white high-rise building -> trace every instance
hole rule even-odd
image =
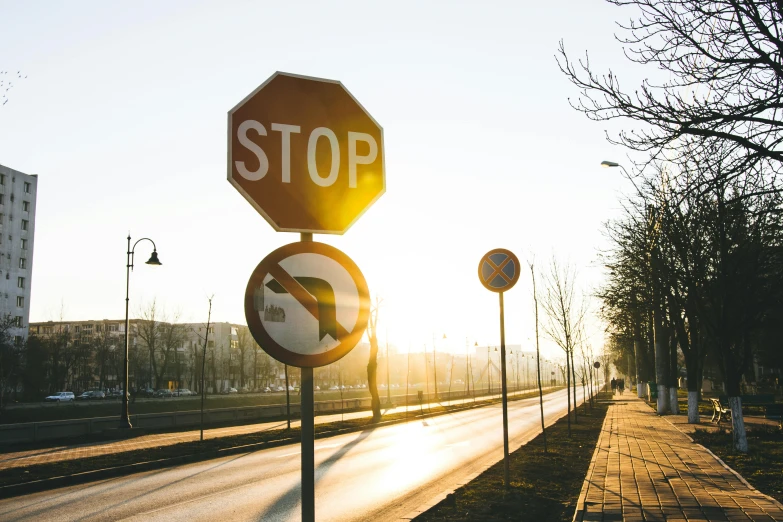
[[[17,342],[27,337],[30,305],[37,188],[38,175],[29,175],[0,165],[0,317],[10,316],[16,322],[10,333]]]

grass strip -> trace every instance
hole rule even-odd
[[[506,492],[503,485],[503,461],[497,463],[468,484],[458,489],[444,500],[416,518],[416,522],[453,521],[572,521],[578,498],[601,430],[608,406],[602,399],[610,399],[609,393],[601,393],[592,410],[586,414],[580,407],[577,425],[572,422],[571,437],[568,436],[567,419],[562,418],[546,430],[548,453],[544,452],[543,439],[540,435],[510,455],[510,490]]]
[[[253,433],[211,438],[200,441],[183,442],[155,447],[117,452],[112,454],[95,456],[0,470],[0,487],[126,466],[147,462],[159,461],[159,467],[165,467],[167,459],[190,457],[189,461],[204,460],[219,457],[221,452],[226,453],[231,450],[241,450],[252,451],[285,444],[298,443],[301,438],[299,427],[270,429]],[[500,401],[500,398],[457,405],[446,406],[434,405],[413,411],[384,415],[380,424],[373,424],[370,417],[357,418],[315,425],[315,438],[322,438],[350,432],[365,430],[396,423],[486,406]],[[512,398],[518,400],[537,396],[537,392],[532,392]],[[559,390],[558,388],[544,392],[549,393]],[[129,469],[128,473],[136,472],[136,469]],[[169,465],[179,464],[181,462],[173,462]]]
[[[749,453],[745,454],[734,451],[731,431],[722,428],[717,431],[711,431],[698,429],[690,435],[696,442],[706,447],[725,462],[729,466],[736,471],[754,487],[763,493],[783,503],[783,431],[774,426],[746,425],[746,431],[749,448]]]

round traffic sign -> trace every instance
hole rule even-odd
[[[228,180],[270,224],[277,231],[342,234],[385,192],[383,131],[381,127],[343,85],[337,81],[277,72],[228,112]]]
[[[260,347],[280,362],[297,367],[320,367],[339,360],[358,344],[366,328],[370,308],[368,287],[360,270],[347,255],[330,245],[314,242],[297,242],[280,247],[262,260],[254,270],[248,282],[245,295],[245,312],[249,330]]]
[[[594,361],[594,368],[599,369],[601,365],[600,362],[596,361],[595,363]]]
[[[494,249],[484,255],[481,260],[478,267],[478,275],[480,280],[484,287],[493,292],[504,292],[512,288],[516,283],[520,275],[520,266],[518,258],[510,251],[506,249]]]

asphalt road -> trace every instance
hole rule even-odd
[[[397,520],[428,502],[443,492],[457,487],[502,458],[502,420],[500,404],[452,414],[318,440],[315,444],[316,518],[320,521]],[[287,521],[300,519],[300,453],[297,444],[260,451],[13,498],[0,501],[0,520],[86,520],[236,521],[240,520]],[[509,403],[510,449],[515,450],[541,432],[537,398]],[[566,391],[562,390],[544,396],[546,423],[550,424],[565,413]]]

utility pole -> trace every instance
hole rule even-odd
[[[436,351],[435,336],[434,332],[432,336],[433,342],[433,355],[434,377],[434,396],[436,401],[438,400],[437,373],[437,358]]]
[[[387,387],[387,405],[391,406],[390,391],[391,387],[390,378],[390,361],[389,354],[388,333],[388,329],[386,329],[386,340],[385,338],[386,346],[386,365]]]
[[[487,350],[488,354],[487,363],[487,367],[488,389],[488,394],[491,394],[491,375],[490,371],[491,367],[490,362],[490,348],[488,345]]]

